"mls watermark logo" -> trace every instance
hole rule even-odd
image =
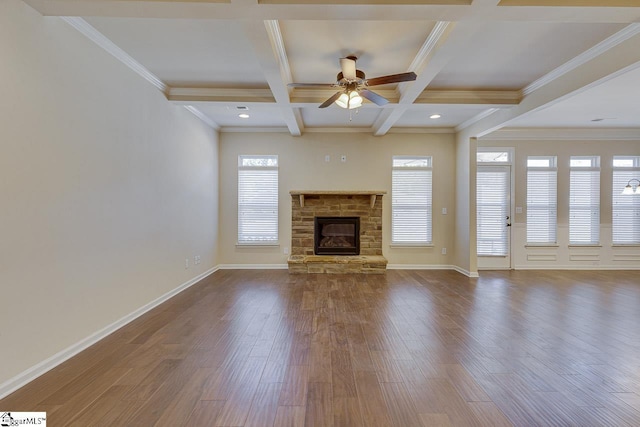
[[[35,426],[46,427],[46,412],[4,412],[0,411],[0,427],[27,426]]]

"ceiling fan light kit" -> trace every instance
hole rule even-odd
[[[374,103],[379,106],[383,106],[389,102],[387,99],[367,89],[367,87],[415,80],[417,76],[414,72],[410,72],[384,76],[368,79],[363,71],[356,69],[356,62],[357,58],[354,56],[349,56],[344,58],[340,58],[341,71],[336,75],[336,83],[332,84],[310,83],[289,83],[290,87],[337,87],[342,88],[331,97],[321,104],[318,108],[326,108],[334,103],[342,108],[349,109],[354,109],[361,106],[364,98]]]

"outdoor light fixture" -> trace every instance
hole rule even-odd
[[[640,180],[633,178],[635,179],[630,179],[621,194],[624,195],[640,195]]]

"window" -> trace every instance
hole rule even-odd
[[[477,163],[510,163],[511,159],[510,151],[494,151],[490,149],[478,148],[477,153]]]
[[[555,156],[529,156],[527,160],[527,222],[526,227],[527,243],[537,244],[556,243],[557,239],[557,169]]]
[[[571,244],[599,244],[600,214],[599,200],[600,196],[600,181],[599,156],[576,157],[572,156],[570,160],[570,190],[569,213],[569,239]]]
[[[640,179],[640,156],[614,156],[613,161],[612,216],[612,242],[615,244],[640,244],[640,196],[636,195],[621,195],[622,191],[631,179]]]
[[[278,156],[250,156],[240,155],[238,159],[238,244],[277,244],[278,240]]]
[[[414,157],[394,156],[392,172],[392,244],[411,245],[428,245],[432,243],[432,157]]]

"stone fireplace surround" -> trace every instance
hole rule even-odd
[[[299,191],[290,191],[292,198],[292,231],[291,254],[288,260],[289,273],[355,273],[382,274],[386,271],[387,260],[382,254],[382,197],[386,191]],[[360,217],[360,255],[314,255],[314,220],[315,216],[331,216]]]

